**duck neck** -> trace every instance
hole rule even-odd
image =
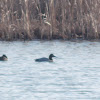
[[[1,58],[5,61],[9,60],[5,57]]]
[[[51,56],[49,56],[49,60],[53,60]]]

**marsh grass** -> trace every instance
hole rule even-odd
[[[74,38],[91,39],[99,39],[100,37],[100,0],[0,0],[0,39],[3,40],[19,40],[17,39],[23,40],[42,39],[70,39]]]

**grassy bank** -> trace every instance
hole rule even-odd
[[[16,40],[18,39],[23,40],[42,39],[70,39],[74,38],[93,39],[99,39],[100,37],[100,0],[0,0],[0,40]]]

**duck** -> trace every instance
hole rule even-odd
[[[7,61],[8,59],[6,55],[4,54],[0,57],[0,61]]]
[[[49,58],[44,57],[37,59],[34,60],[37,62],[53,62],[53,59],[52,58],[57,56],[54,56],[54,54],[51,54],[50,53]]]

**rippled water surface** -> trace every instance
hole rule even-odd
[[[0,100],[100,100],[100,42],[79,41],[74,42],[64,41],[33,41],[29,42],[0,42],[0,55],[5,54],[8,56],[9,60],[5,62],[0,62]],[[49,53],[53,53],[56,57],[55,59],[54,57],[54,62],[46,62],[38,63],[34,61],[34,59],[42,57],[48,57]]]

